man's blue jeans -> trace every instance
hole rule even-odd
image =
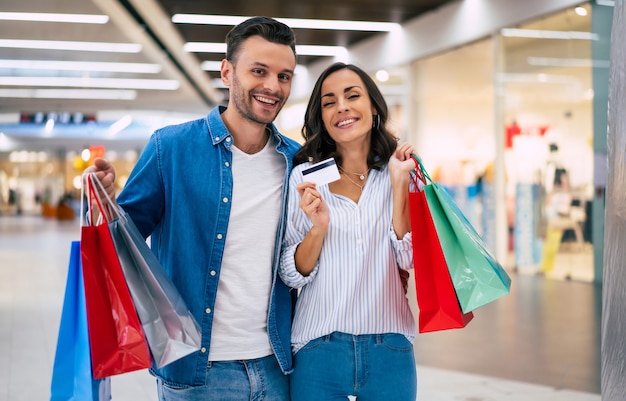
[[[290,375],[291,399],[295,401],[346,401],[351,394],[359,401],[381,401],[385,400],[402,401],[415,401],[417,388],[416,368],[412,343],[402,334],[390,334],[356,335],[335,332],[331,334],[311,341],[295,354],[294,365],[294,372]]]
[[[270,356],[253,360],[239,361],[209,362],[210,366],[207,376],[205,385],[190,387],[172,387],[164,384],[161,380],[157,379],[159,401],[289,401],[289,384],[288,377],[283,374],[274,355]]]

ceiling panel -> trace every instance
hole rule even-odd
[[[206,60],[220,61],[223,54],[187,53],[181,49],[185,42],[222,42],[231,26],[218,26],[175,24],[171,23],[171,16],[176,13],[250,16],[267,15],[279,18],[306,18],[390,22],[401,23],[455,0],[333,0],[206,1],[186,0],[22,0],[14,2],[3,1],[0,12],[18,12],[96,14],[109,15],[109,21],[101,25],[78,23],[34,22],[0,20],[0,40],[38,40],[127,43],[141,44],[142,50],[137,53],[111,53],[88,51],[55,50],[51,48],[35,49],[0,47],[0,123],[5,134],[12,135],[6,124],[12,113],[61,112],[103,113],[112,112],[159,111],[165,113],[204,113],[215,104],[224,102],[225,90],[214,87],[213,81],[220,73],[201,70],[200,63]],[[37,98],[25,97],[24,91],[33,94],[54,89],[104,89],[101,79],[110,80],[145,79],[177,82],[177,90],[152,90],[136,88],[129,82],[116,89],[124,91],[125,97],[109,99],[63,99],[51,97]],[[68,70],[36,68],[20,69],[8,64],[16,60],[93,62],[103,65],[107,63],[145,63],[159,66],[159,72],[149,74],[124,71],[94,71],[87,69]],[[377,33],[365,31],[295,29],[298,44],[350,46]],[[299,64],[307,64],[319,58],[299,55]],[[27,79],[27,86],[16,85],[15,79]],[[70,86],[55,80],[69,77]],[[24,138],[35,134],[20,132]]]

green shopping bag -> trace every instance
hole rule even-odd
[[[433,182],[417,156],[413,155],[426,182],[424,189],[429,209],[437,231],[452,280],[463,312],[467,313],[496,300],[510,292],[511,279],[486,246],[483,240],[456,204],[448,192],[437,183]]]

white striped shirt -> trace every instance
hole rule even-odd
[[[357,335],[366,334],[401,333],[413,342],[416,333],[415,322],[399,276],[399,269],[410,270],[413,266],[411,232],[398,241],[392,226],[392,190],[387,166],[380,170],[371,170],[357,205],[347,197],[331,193],[327,185],[322,185],[317,188],[330,209],[330,222],[318,262],[311,274],[305,277],[296,270],[294,259],[295,250],[313,225],[299,207],[300,196],[297,191],[296,185],[303,181],[301,170],[311,164],[305,163],[295,167],[291,174],[288,207],[288,220],[281,258],[280,275],[285,283],[294,288],[301,288],[297,302],[292,332],[292,348],[295,353],[309,341],[336,331]]]

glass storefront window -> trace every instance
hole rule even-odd
[[[414,62],[411,66],[411,109],[409,141],[415,144],[431,177],[449,190],[460,207],[491,249],[495,248],[493,189],[493,174],[496,149],[494,139],[493,45],[491,39],[485,39],[442,54]],[[479,193],[483,189],[490,193],[485,198]]]
[[[587,281],[593,280],[593,248],[590,241],[589,207],[593,189],[593,101],[592,66],[603,62],[592,60],[591,6],[583,5],[503,30],[494,36],[409,64],[410,92],[408,120],[408,140],[417,147],[431,176],[446,187],[505,267],[523,272],[542,273],[555,278],[570,278]]]
[[[507,212],[507,225],[511,238],[509,250],[513,255],[513,264],[517,269],[543,273],[560,278],[574,278],[587,281],[593,280],[592,253],[589,235],[590,225],[588,217],[593,188],[593,98],[591,46],[594,36],[591,32],[591,9],[587,4],[576,8],[570,8],[532,22],[501,30],[499,39],[499,70],[495,74],[501,120],[504,124],[504,158],[506,173],[505,189]],[[573,261],[577,267],[572,270]]]

